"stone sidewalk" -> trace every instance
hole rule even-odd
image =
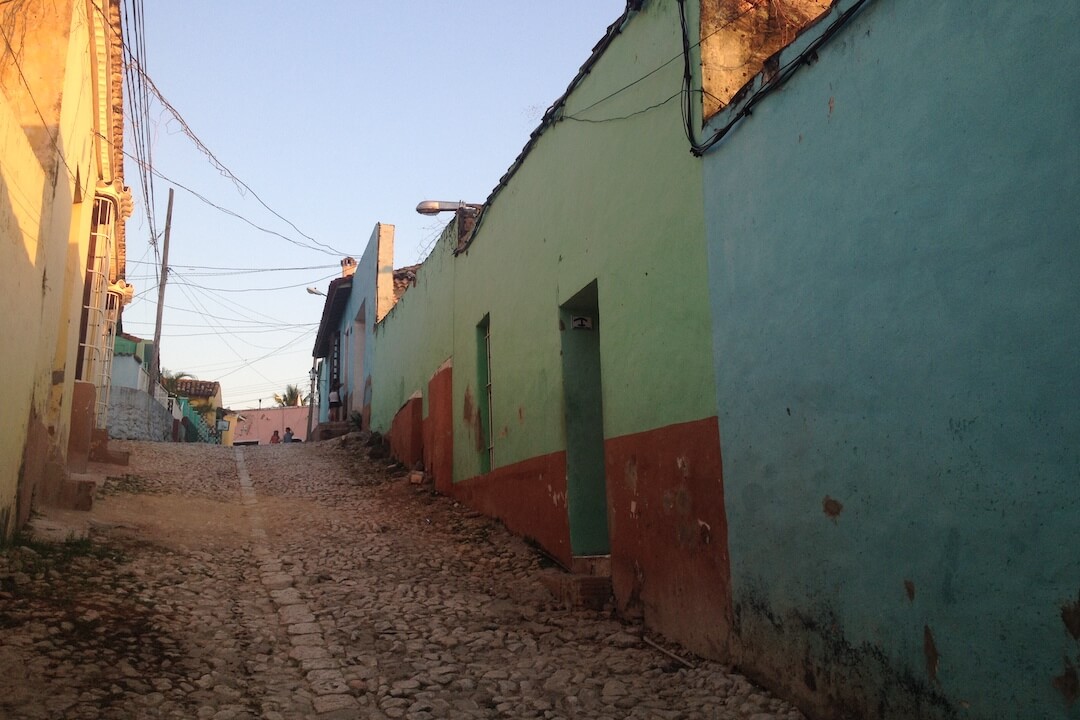
[[[240,448],[118,442],[133,453],[131,467],[105,484],[89,518],[89,539],[15,545],[0,553],[0,718],[267,718],[441,718],[649,718],[795,720],[803,715],[722,666],[691,657],[680,663],[646,643],[640,627],[623,623],[610,612],[560,610],[538,580],[546,561],[501,526],[408,481],[348,439],[319,443]]]

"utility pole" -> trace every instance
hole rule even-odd
[[[310,443],[313,426],[313,416],[315,396],[315,390],[317,374],[316,365],[316,358],[313,357],[312,367],[310,373],[311,384],[308,399],[309,410],[307,424],[307,432],[305,437],[305,441]]]
[[[153,343],[154,349],[154,361],[151,365],[150,374],[150,384],[149,391],[152,397],[160,377],[160,341],[163,313],[163,306],[168,268],[168,260],[172,210],[173,208],[174,191],[171,187],[169,191],[167,211],[162,252],[162,260],[158,291],[158,299]]]

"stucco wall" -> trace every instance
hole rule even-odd
[[[307,439],[307,422],[309,411],[308,406],[291,406],[240,410],[235,412],[240,418],[232,418],[231,438],[232,444],[245,443],[268,444],[274,431],[278,431],[279,437],[283,437],[286,427],[292,427],[295,439],[303,441]]]
[[[111,370],[111,384],[113,388],[121,387],[144,390],[147,388],[149,379],[144,371],[141,363],[132,355],[122,355],[116,354],[113,359]]]
[[[654,2],[633,13],[568,98],[559,119],[546,127],[513,175],[488,206],[466,253],[453,257],[456,233],[445,234],[418,272],[418,286],[409,290],[376,331],[376,428],[384,431],[412,393],[424,393],[424,416],[430,418],[429,381],[446,360],[452,359],[453,484],[450,492],[536,540],[568,566],[575,555],[610,553],[618,605],[643,611],[649,625],[705,654],[723,656],[728,628],[727,557],[714,396],[700,164],[689,152],[678,101],[682,77],[680,28],[676,2]],[[599,372],[580,373],[582,363],[563,364],[567,333],[590,332],[571,329],[570,301],[587,296],[594,311],[593,343],[581,343],[581,356],[598,354]],[[491,410],[494,460],[488,472],[485,435],[484,322],[490,331]],[[567,448],[567,415],[590,432],[589,448]]]
[[[89,217],[73,204],[75,174],[79,172],[84,188],[96,177],[91,166],[93,111],[85,5],[78,3],[34,3],[23,9],[31,21],[19,34],[22,74],[7,55],[0,76],[0,265],[4,268],[4,291],[0,296],[0,336],[19,339],[0,348],[0,372],[10,392],[0,417],[0,538],[14,530],[17,508],[21,520],[27,517],[34,489],[48,462],[62,465],[66,456],[74,375],[69,363],[77,345],[78,325],[77,304],[80,297]],[[45,113],[45,128],[37,112]]]
[[[122,439],[157,441],[171,440],[173,427],[173,413],[146,392],[127,387],[118,387],[114,385],[110,392],[108,424],[108,433],[111,438]]]
[[[444,233],[418,272],[416,282],[376,327],[373,346],[376,383],[372,401],[372,428],[385,433],[390,429],[394,416],[414,392],[424,392],[424,412],[427,413],[427,383],[438,367],[454,353],[453,310],[455,261],[451,252],[450,237]]]
[[[822,714],[849,712],[851,717],[1080,718],[1075,669],[1080,663],[1080,558],[1075,547],[1080,515],[1080,372],[1080,210],[1080,150],[1075,135],[1080,110],[1078,4],[1064,0],[1032,4],[995,0],[974,11],[961,4],[877,0],[704,160],[717,391],[730,538],[738,662]]]
[[[629,119],[595,123],[564,120],[546,131],[489,210],[468,254],[453,259],[450,238],[442,239],[418,273],[418,287],[410,290],[388,316],[376,341],[379,371],[390,373],[389,394],[378,399],[377,424],[384,428],[411,393],[421,389],[445,358],[454,356],[455,417],[463,417],[466,387],[476,393],[476,325],[490,313],[493,349],[494,414],[498,432],[497,464],[507,464],[566,447],[562,424],[559,306],[597,277],[600,311],[607,331],[601,336],[605,436],[615,436],[714,415],[704,248],[700,164],[690,156],[682,132],[679,105],[675,100]],[[587,107],[671,59],[681,48],[675,3],[654,3],[632,20],[569,99],[564,115],[595,121],[619,117],[670,97],[680,87],[681,67],[675,62],[626,91],[586,111]],[[477,474],[478,462],[463,455],[454,464],[457,479]],[[473,443],[467,424],[458,423],[454,446]],[[425,336],[402,328],[425,327]]]

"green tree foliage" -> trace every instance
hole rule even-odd
[[[309,399],[298,385],[290,384],[286,386],[284,393],[280,394],[274,393],[274,400],[278,407],[300,406],[308,404]]]

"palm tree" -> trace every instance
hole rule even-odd
[[[300,386],[288,383],[283,394],[274,393],[274,400],[277,405],[281,407],[298,406],[307,404],[308,398],[304,395]]]
[[[194,375],[190,373],[182,371],[171,371],[167,369],[162,369],[161,378],[161,383],[171,395],[177,395],[177,386],[179,381],[186,378],[196,379]]]

